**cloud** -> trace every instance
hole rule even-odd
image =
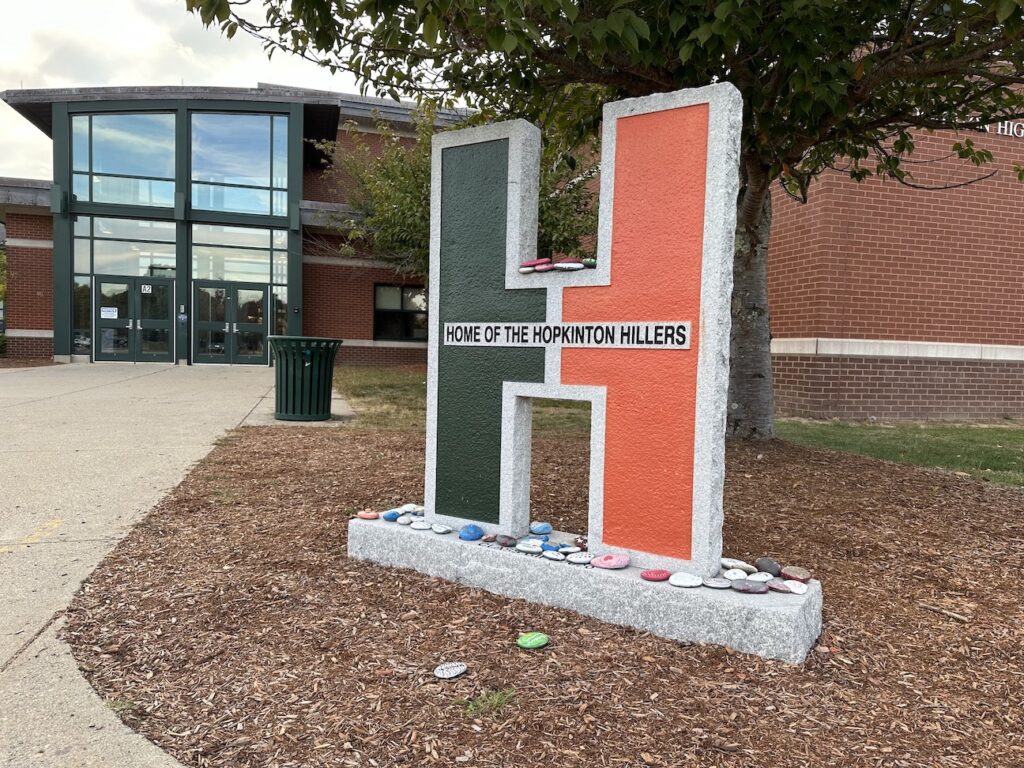
[[[186,12],[183,0],[74,0],[38,0],[33,3],[7,3],[0,31],[0,89],[167,85],[190,85],[254,87],[258,81],[356,93],[355,81],[347,75],[337,75],[297,57],[276,53],[270,62],[258,41],[240,33],[230,42],[216,29],[206,29],[197,17]],[[51,141],[8,106],[0,104],[0,176],[51,178]]]

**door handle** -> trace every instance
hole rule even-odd
[[[234,333],[238,333],[238,324],[236,321],[233,325],[233,331]]]
[[[134,320],[130,319],[129,318],[128,325],[125,327],[129,330],[132,330],[134,327]]]
[[[226,333],[230,332],[230,325],[229,323],[225,323],[225,325],[222,331]]]

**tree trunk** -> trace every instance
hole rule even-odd
[[[727,436],[748,439],[770,439],[774,433],[774,407],[770,345],[771,336],[767,294],[767,252],[771,218],[771,205],[768,176],[761,168],[744,167],[745,183],[740,194],[736,229],[730,361],[730,380],[728,400]]]

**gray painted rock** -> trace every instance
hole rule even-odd
[[[449,526],[438,523],[431,524],[431,529],[438,534],[447,534],[451,533],[453,529]]]
[[[780,564],[772,558],[767,557],[757,558],[754,564],[760,572],[768,572],[772,577],[777,577],[781,575],[782,568]]]
[[[676,572],[671,575],[668,580],[669,584],[676,587],[691,588],[698,587],[703,584],[703,579],[699,576],[685,572]]]
[[[415,519],[410,523],[410,528],[414,530],[427,530],[431,529],[431,524],[425,520],[421,519]]]
[[[764,594],[770,592],[766,582],[755,581],[747,579],[733,581],[731,585],[732,589],[739,592],[749,594]]]
[[[515,549],[526,554],[538,554],[542,552],[542,550],[539,543],[528,541],[523,541],[515,544]]]
[[[414,517],[410,514],[403,514],[397,518],[396,522],[401,525],[410,525],[413,521]]]
[[[757,572],[758,569],[746,562],[742,560],[731,558],[721,558],[721,567],[725,570],[739,569],[748,574]]]
[[[730,581],[741,580],[745,580],[748,574],[744,570],[737,568],[733,568],[722,572],[721,577]]]
[[[733,581],[720,577],[703,578],[703,586],[714,589],[729,589]]]

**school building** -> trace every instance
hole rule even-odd
[[[426,353],[426,297],[422,282],[402,276],[370,254],[338,255],[340,239],[329,219],[345,215],[345,176],[324,177],[322,156],[311,142],[335,140],[344,153],[353,125],[372,146],[376,112],[401,131],[412,128],[409,107],[394,101],[262,84],[254,89],[187,87],[104,88],[6,91],[0,98],[54,140],[52,180],[0,179],[0,222],[6,225],[8,286],[5,316],[9,357],[52,356],[62,362],[158,362],[188,364],[269,364],[267,335],[296,334],[342,338],[340,364],[396,364],[424,362]],[[921,134],[910,168],[918,185],[944,188],[929,192],[875,179],[858,184],[839,173],[827,173],[812,184],[809,203],[800,205],[776,188],[768,272],[777,412],[812,417],[994,420],[1024,417],[1024,225],[1024,184],[1017,180],[1013,163],[1024,161],[1024,123],[1004,123],[972,138],[997,156],[992,167],[977,169],[950,155],[951,133]],[[439,122],[456,123],[463,115],[442,111]],[[995,169],[991,178],[962,185]]]

